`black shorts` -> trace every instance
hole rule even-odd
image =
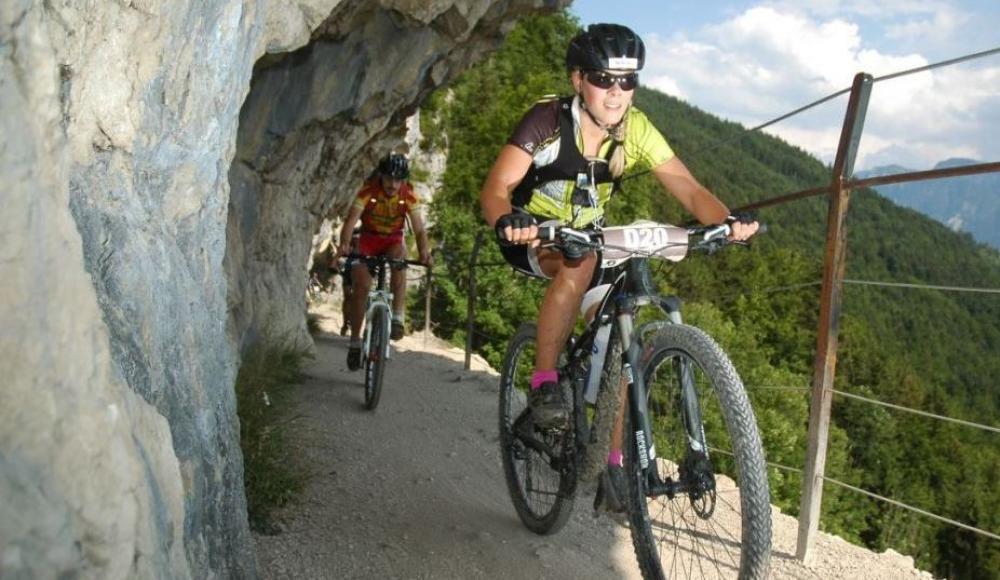
[[[537,248],[532,248],[528,244],[512,245],[499,244],[499,248],[505,260],[516,270],[524,274],[541,278],[549,278],[542,271],[537,260]]]
[[[516,270],[527,275],[544,279],[551,279],[541,270],[537,256],[537,248],[532,248],[529,244],[507,245],[500,244],[499,248],[505,260]],[[621,269],[619,268],[605,270],[601,268],[601,256],[598,254],[598,262],[595,268],[588,288],[592,288],[600,284],[606,283],[614,279],[612,275]]]

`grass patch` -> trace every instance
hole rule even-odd
[[[265,338],[245,353],[236,381],[236,389],[242,451],[244,460],[244,478],[250,526],[256,531],[267,532],[271,530],[270,515],[274,509],[287,503],[302,489],[305,479],[304,469],[290,460],[294,455],[287,446],[285,428],[290,421],[287,405],[292,385],[301,382],[301,369],[304,361],[310,356],[307,350],[296,346],[286,339]]]

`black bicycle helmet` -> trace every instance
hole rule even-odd
[[[566,57],[566,65],[569,70],[639,70],[643,68],[645,57],[645,48],[641,38],[625,26],[613,24],[593,24],[573,38],[569,44]]]
[[[378,167],[378,171],[381,175],[397,179],[406,179],[409,175],[409,167],[407,158],[403,155],[398,153],[390,153],[380,161]]]

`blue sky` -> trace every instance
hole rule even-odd
[[[612,22],[628,25],[642,36],[647,46],[647,63],[642,75],[642,83],[681,98],[712,114],[753,127],[850,85],[858,71],[882,75],[1000,47],[1000,0],[848,0],[702,1],[576,0],[569,10],[583,23]],[[949,157],[969,157],[983,161],[1000,161],[1000,61],[1000,53],[976,60],[877,83],[873,90],[856,170],[892,163],[923,170]],[[767,129],[827,161],[833,161],[846,104],[846,95]]]

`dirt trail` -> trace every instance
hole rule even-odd
[[[277,535],[256,536],[261,576],[266,579],[574,579],[640,578],[628,531],[609,519],[592,517],[591,495],[578,498],[572,519],[560,533],[542,538],[522,527],[507,496],[497,444],[497,374],[476,358],[471,371],[463,370],[464,353],[435,338],[416,334],[398,341],[387,370],[381,402],[374,412],[364,410],[361,372],[348,372],[345,362],[347,339],[334,335],[340,324],[338,309],[327,303],[318,308],[323,332],[316,340],[316,360],[306,369],[307,379],[295,388],[292,426],[289,435],[298,460],[309,467],[311,477],[300,500],[277,515]],[[929,574],[915,570],[910,559],[894,553],[876,554],[822,533],[815,562],[808,568],[794,559],[797,521],[775,511],[772,579],[847,579],[931,578]]]

